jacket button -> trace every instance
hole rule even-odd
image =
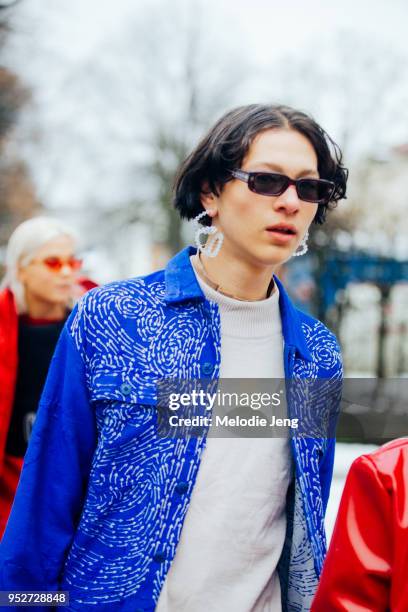
[[[209,375],[213,372],[214,368],[212,363],[210,362],[205,362],[202,367],[202,373],[205,375]]]
[[[162,551],[154,554],[153,559],[154,562],[160,563],[164,562],[166,559],[166,555],[164,551]]]
[[[120,391],[125,395],[129,395],[131,393],[132,389],[132,387],[127,383],[123,383],[120,387]]]
[[[181,481],[176,485],[175,490],[176,492],[180,494],[183,494],[187,492],[189,486],[188,482],[182,481]]]

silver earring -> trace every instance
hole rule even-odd
[[[200,219],[209,213],[203,211],[193,219],[195,230],[194,238],[198,251],[209,257],[216,257],[218,254],[224,239],[223,233],[217,230],[216,226],[204,226],[199,223]],[[202,242],[203,237],[206,237],[205,243]]]
[[[309,236],[309,232],[307,231],[297,249],[292,255],[294,257],[304,255],[308,250],[307,239],[308,241]]]

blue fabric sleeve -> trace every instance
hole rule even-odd
[[[0,546],[0,590],[57,590],[66,557],[81,514],[93,455],[96,445],[96,427],[94,415],[89,401],[83,360],[69,332],[68,321],[58,342],[41,399],[15,500],[6,530]]]

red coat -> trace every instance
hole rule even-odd
[[[360,457],[354,461],[347,478],[332,538],[319,585],[311,610],[315,612],[387,612],[406,612],[408,608],[408,438],[392,441],[374,452]]]
[[[0,539],[3,533],[13,501],[23,462],[21,458],[6,455],[5,450],[12,412],[18,361],[18,317],[13,294],[8,288],[0,292]],[[97,285],[88,279],[80,279],[78,283],[83,293]]]
[[[17,361],[18,347],[17,343],[18,325],[18,318],[13,295],[7,288],[0,293],[0,538],[5,527],[17,484],[23,460],[5,455],[5,449],[12,411],[17,369]]]

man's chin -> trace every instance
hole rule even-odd
[[[293,253],[293,250],[286,247],[274,247],[272,248],[267,248],[263,249],[255,254],[254,255],[258,264],[259,265],[265,267],[272,267],[272,268],[280,266],[290,259]]]

